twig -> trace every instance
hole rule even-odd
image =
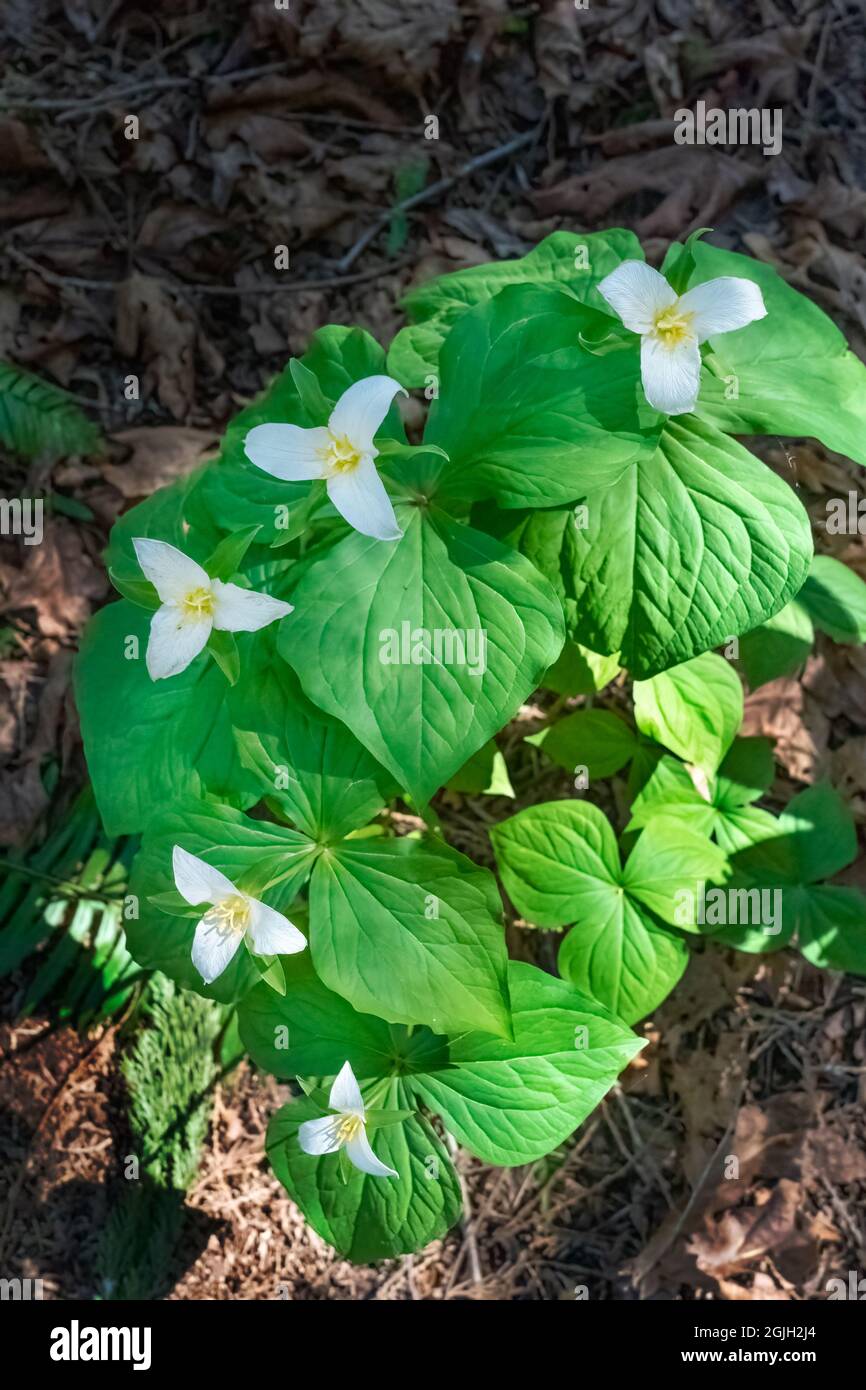
[[[458,1146],[453,1136],[446,1132],[445,1137],[448,1150],[455,1168],[462,1193],[464,1212],[460,1225],[464,1240],[464,1245],[468,1258],[472,1282],[477,1285],[483,1281],[483,1277],[473,1221],[473,1213],[467,1184],[464,1176],[457,1165]]]
[[[313,290],[338,288],[370,281],[404,268],[415,259],[411,255],[365,271],[306,280],[298,279],[286,282],[271,282],[265,285],[246,287],[213,285],[195,282],[185,283],[158,277],[160,283],[175,292],[189,291],[219,296],[241,296],[287,292],[299,293]],[[15,247],[7,246],[5,251],[17,262],[40,276],[47,283],[60,288],[71,287],[90,290],[113,291],[124,285],[127,280],[94,280],[60,274],[43,266]]]
[[[336,269],[340,272],[347,271],[359,256],[391,221],[394,216],[431,201],[454,186],[457,182],[472,173],[488,166],[534,143],[537,139],[541,125],[503,144],[465,162],[454,174],[438,180],[421,191],[399,202],[378,217],[370,228],[363,233],[349,250],[337,263]]]

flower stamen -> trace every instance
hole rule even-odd
[[[211,907],[203,920],[209,925],[219,930],[243,934],[249,925],[250,913],[250,905],[248,900],[238,894],[226,898]]]
[[[658,311],[654,319],[653,330],[663,346],[674,349],[691,336],[691,323],[694,317],[693,313],[683,312],[677,304]]]
[[[213,616],[214,608],[214,596],[211,590],[203,587],[199,587],[189,591],[184,597],[181,605],[187,618],[197,619]]]

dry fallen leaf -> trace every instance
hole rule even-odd
[[[215,453],[219,440],[218,431],[168,425],[131,428],[113,433],[112,442],[123,445],[132,452],[128,461],[120,464],[105,463],[101,470],[106,479],[127,499],[136,499],[148,496],[157,489],[192,471],[210,455]]]

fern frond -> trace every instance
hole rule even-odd
[[[9,449],[28,458],[44,455],[59,458],[74,454],[89,454],[97,451],[100,444],[100,432],[70,397],[58,387],[11,363],[0,362],[0,442]]]

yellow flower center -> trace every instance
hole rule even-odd
[[[250,916],[250,903],[240,895],[234,895],[226,898],[211,907],[205,916],[205,922],[221,931],[227,931],[243,934],[247,928]]]
[[[337,1135],[342,1145],[356,1138],[363,1127],[364,1123],[363,1119],[357,1115],[345,1115],[339,1122],[337,1131]]]
[[[695,314],[681,311],[676,304],[658,312],[654,318],[653,330],[655,334],[666,348],[674,348],[691,336],[691,322]]]
[[[362,458],[362,453],[345,435],[339,436],[332,434],[324,452],[326,464],[330,471],[338,473],[345,473],[350,472],[357,468]]]
[[[209,588],[200,587],[188,592],[183,598],[182,607],[186,617],[196,619],[213,616],[214,596]]]

